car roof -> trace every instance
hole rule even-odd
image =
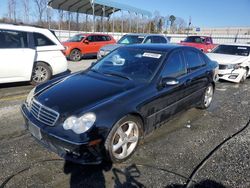
[[[86,36],[95,35],[107,36],[111,36],[109,34],[97,33],[80,33],[75,35],[82,35]]]
[[[31,25],[17,24],[1,23],[0,24],[0,28],[3,29],[17,30],[19,31],[34,32],[40,32],[45,30],[49,30],[48,29],[38,26]]]
[[[174,49],[195,49],[195,50],[197,49],[192,47],[186,46],[184,46],[176,44],[130,44],[132,45],[127,45],[120,47],[123,48],[132,48],[145,50],[154,51],[168,52]],[[197,51],[199,51],[198,49]]]
[[[161,36],[166,37],[162,34],[154,34],[140,33],[130,33],[123,35],[125,36],[129,36],[127,35],[134,36],[145,36],[143,37],[150,36]]]
[[[202,37],[207,38],[211,36],[198,35],[192,35],[190,36],[186,36],[189,37]]]

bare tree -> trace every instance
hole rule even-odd
[[[37,8],[38,14],[38,15],[39,20],[37,20],[41,23],[42,23],[44,14],[47,8],[47,0],[34,0],[34,2]]]
[[[177,16],[175,22],[177,29],[178,33],[185,33],[186,28],[187,30],[187,25],[186,21],[182,18],[178,17]]]
[[[16,22],[16,0],[8,0],[8,18],[12,21]]]
[[[24,20],[23,18],[24,22],[29,23],[29,17],[30,11],[29,13],[30,7],[30,0],[22,0],[22,2],[24,13]]]

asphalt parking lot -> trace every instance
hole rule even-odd
[[[225,82],[218,82],[216,89],[213,103],[208,110],[191,109],[176,116],[169,122],[146,137],[131,159],[121,164],[104,164],[96,166],[79,165],[66,162],[53,153],[47,150],[35,141],[25,129],[23,120],[19,109],[20,105],[24,100],[32,86],[26,83],[16,84],[6,84],[0,86],[0,183],[0,187],[175,187],[183,187],[187,185],[191,187],[250,187],[250,128],[248,125],[250,117],[250,108],[249,104],[250,94],[250,78],[243,84],[236,84]],[[85,69],[89,66],[94,59],[74,63],[69,61],[69,67],[73,72]]]

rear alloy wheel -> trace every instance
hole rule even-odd
[[[32,85],[36,85],[47,81],[51,78],[52,74],[50,67],[44,63],[40,62],[38,62],[35,66],[33,70],[31,82]]]
[[[80,51],[77,49],[73,49],[70,54],[69,57],[70,60],[73,61],[80,61],[82,56]]]
[[[142,131],[142,124],[139,118],[132,116],[125,116],[127,117],[121,119],[112,129],[107,138],[105,143],[105,147],[107,151],[109,159],[113,162],[122,162],[129,158],[134,152],[136,149],[139,143]]]
[[[209,84],[204,93],[202,98],[201,103],[199,107],[199,108],[204,109],[208,108],[211,104],[213,98],[214,90],[213,85],[211,84]]]

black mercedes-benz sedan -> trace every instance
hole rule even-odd
[[[97,164],[106,159],[115,162],[122,162],[132,155],[142,138],[148,133],[171,118],[176,113],[192,107],[197,107],[203,109],[208,108],[212,101],[214,92],[217,63],[212,61],[204,54],[195,48],[189,47],[169,45],[131,45],[118,48],[91,66],[88,70],[52,80],[36,87],[29,94],[26,101],[21,108],[28,129],[35,138],[45,146],[58,154],[65,159],[83,164]]]

